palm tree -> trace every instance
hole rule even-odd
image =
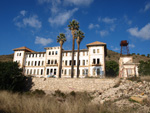
[[[71,32],[73,36],[73,40],[72,49],[72,57],[71,70],[71,78],[75,77],[74,76],[74,49],[75,43],[74,45],[75,35],[74,36],[75,32],[79,29],[79,23],[75,20],[71,20],[73,21],[68,23],[70,24],[68,26],[71,31]]]
[[[76,39],[78,48],[77,59],[77,78],[79,78],[79,54],[80,44],[82,40],[84,37],[84,33],[80,30],[75,33],[75,37],[77,40]]]
[[[62,64],[62,46],[63,44],[66,40],[65,34],[61,33],[59,35],[61,36],[57,36],[57,41],[60,45],[60,52],[59,65],[59,78],[61,78],[61,74]]]

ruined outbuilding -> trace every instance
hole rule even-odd
[[[129,51],[129,49],[128,44],[130,43],[125,40],[123,40],[123,42],[122,40],[120,44],[121,48],[120,56],[119,63],[119,77],[128,77],[135,76],[139,76],[138,69],[138,67],[139,63],[134,63],[133,61],[133,57],[130,55]]]

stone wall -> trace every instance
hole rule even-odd
[[[67,78],[60,78],[62,79],[56,78],[32,78],[33,85],[31,90],[40,89],[41,89],[45,91],[54,91],[59,89],[60,90],[64,92],[79,91],[88,91],[86,92],[97,91],[104,90],[114,86],[115,82],[115,80],[113,79],[99,79],[89,78],[79,79],[73,78],[75,79]]]

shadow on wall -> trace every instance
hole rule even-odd
[[[34,84],[32,81],[32,77],[28,76],[30,77],[26,77],[25,83],[26,85],[25,84],[25,89],[23,90],[27,91],[31,91],[30,90]]]

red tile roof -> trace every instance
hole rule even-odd
[[[107,44],[102,42],[96,41],[95,42],[87,44],[86,46],[92,46],[101,45],[105,45]]]
[[[21,50],[28,52],[36,52],[32,50],[24,46],[25,47],[16,48],[12,50],[16,51]]]

